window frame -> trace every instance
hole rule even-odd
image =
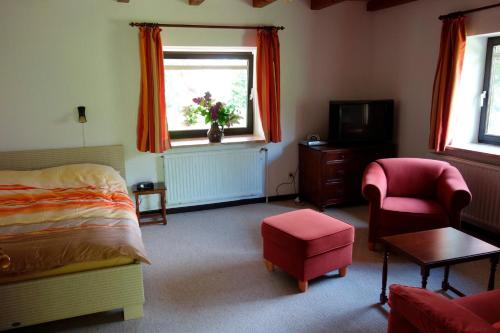
[[[478,137],[478,142],[487,144],[500,145],[500,136],[486,134],[486,127],[488,115],[488,107],[490,103],[490,88],[492,69],[493,50],[495,46],[500,46],[500,37],[490,37],[487,41],[487,46],[484,76],[483,89],[483,93],[486,92],[486,96],[483,101],[480,113],[480,119]]]
[[[226,52],[222,51],[204,52],[178,51],[167,51],[163,51],[163,58],[166,59],[244,59],[248,61],[248,79],[247,95],[248,99],[247,104],[247,122],[245,127],[239,128],[224,128],[224,136],[245,135],[254,134],[254,102],[252,98],[252,93],[254,78],[254,54],[251,52]],[[201,130],[177,130],[169,131],[170,137],[173,139],[182,139],[206,137],[207,135],[207,129]]]

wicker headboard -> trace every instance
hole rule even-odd
[[[100,164],[110,166],[117,170],[125,179],[124,153],[123,155],[123,145],[113,145],[109,146],[100,146],[92,147],[72,148],[33,150],[5,152],[0,152],[0,170],[30,170],[46,168],[69,164],[88,163]]]

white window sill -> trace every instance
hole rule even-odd
[[[464,143],[462,144],[456,144],[452,146],[447,147],[445,152],[439,154],[441,154],[464,159],[474,161],[495,165],[500,165],[500,146],[486,144],[476,143]]]
[[[500,156],[500,146],[488,144],[480,143],[463,143],[461,144],[456,144],[449,147],[449,148],[454,149],[458,149],[468,151],[488,154],[493,155]]]
[[[233,144],[252,143],[261,144],[266,142],[264,138],[258,136],[252,135],[239,135],[237,136],[230,136],[224,137],[221,143],[210,143],[207,138],[201,138],[179,139],[175,139],[171,140],[171,144],[172,148],[195,147],[211,146],[209,147]]]

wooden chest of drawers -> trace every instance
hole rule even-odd
[[[327,206],[341,204],[353,204],[362,202],[361,185],[362,177],[364,170],[369,163],[377,159],[392,157],[396,156],[396,146],[392,144],[336,147],[334,146],[313,146],[311,147],[299,144],[299,194],[301,199],[312,203],[322,209]]]

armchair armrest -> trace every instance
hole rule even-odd
[[[465,181],[459,171],[454,166],[448,166],[441,175],[438,181],[437,188],[437,199],[447,210],[451,214],[457,214],[470,203],[472,197]]]
[[[438,333],[442,332],[453,333],[489,333],[497,332],[490,324],[472,312],[456,303],[436,293],[423,289],[398,285],[391,285],[389,302],[391,309],[390,317],[393,315],[393,311],[403,318],[415,328],[419,332]],[[389,318],[389,331],[391,331],[391,318]]]
[[[384,171],[382,167],[376,162],[372,162],[366,168],[363,176],[362,187],[362,193],[365,198],[372,204],[379,208],[382,206],[383,201],[386,196],[387,192],[387,179]]]

